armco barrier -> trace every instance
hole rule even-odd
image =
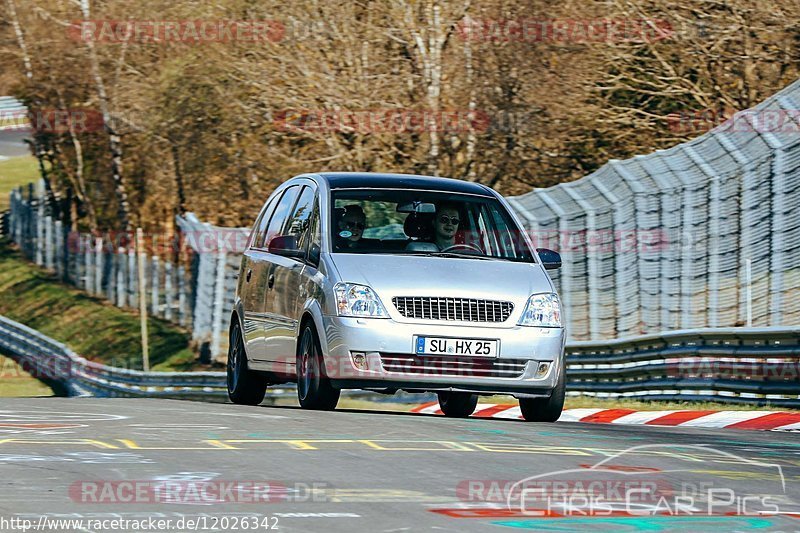
[[[732,328],[688,330],[601,342],[587,341],[568,343],[567,351],[568,394],[612,398],[683,401],[712,401],[788,407],[800,407],[800,328],[769,328]],[[59,383],[72,395],[155,397],[226,401],[227,397],[224,372],[145,372],[112,367],[88,361],[65,346],[26,326],[0,316],[0,352],[7,354],[35,375]],[[426,397],[417,395],[388,396],[370,392],[352,391],[347,395],[379,400],[422,402]],[[294,395],[293,386],[268,388],[268,399]]]
[[[226,376],[225,372],[146,372],[113,367],[89,361],[78,355],[65,345],[50,338],[31,328],[0,315],[0,354],[7,355],[17,362],[25,371],[38,378],[59,385],[69,396],[136,397],[169,398],[224,402],[228,400],[227,393]],[[347,391],[343,396],[381,401],[388,400],[415,403],[419,401],[420,395],[404,395],[392,396],[366,391]],[[268,387],[266,403],[280,398],[296,396],[294,384]],[[0,381],[7,378],[2,372],[0,376]]]
[[[791,407],[800,407],[800,327],[766,327],[762,328],[724,328],[687,330],[608,341],[584,341],[567,343],[568,393],[587,396],[676,401],[710,401]]]
[[[111,367],[84,359],[65,346],[28,327],[0,315],[0,352],[8,355],[35,377],[60,384],[69,395],[116,396],[137,396],[213,400],[225,401],[227,397],[225,376],[224,372],[145,372]]]

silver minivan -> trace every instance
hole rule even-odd
[[[565,394],[564,348],[566,335],[559,298],[546,270],[561,266],[560,255],[548,249],[534,250],[514,213],[501,195],[481,184],[445,178],[391,174],[347,173],[317,173],[294,177],[277,188],[259,213],[242,259],[231,323],[227,371],[229,397],[234,403],[256,405],[263,400],[267,385],[297,381],[298,400],[303,408],[330,410],[336,407],[341,389],[365,389],[388,394],[400,391],[437,393],[442,412],[448,416],[462,417],[473,414],[479,395],[510,394],[518,398],[523,417],[530,421],[555,421],[561,416]]]

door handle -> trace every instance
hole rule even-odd
[[[268,287],[271,288],[274,286],[275,278],[274,274],[270,274],[268,280]]]
[[[252,274],[252,269],[250,269],[247,271],[246,278],[246,282],[250,282]]]

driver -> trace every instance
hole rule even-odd
[[[441,251],[451,247],[456,244],[455,240],[460,222],[460,211],[456,205],[451,203],[443,203],[438,205],[435,217],[433,222],[434,230],[434,236],[433,241]]]

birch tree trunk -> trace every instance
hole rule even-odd
[[[111,156],[111,166],[112,178],[118,203],[118,216],[121,229],[127,232],[131,231],[130,216],[130,208],[127,191],[126,183],[124,178],[122,160],[122,141],[120,135],[116,132],[111,119],[110,104],[106,88],[101,75],[99,62],[94,41],[90,36],[85,40],[89,54],[91,69],[97,92],[105,129],[109,137],[109,148]],[[82,13],[85,20],[91,20],[90,0],[79,0]]]

